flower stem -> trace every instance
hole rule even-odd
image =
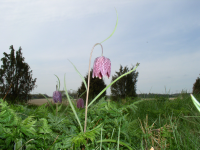
[[[90,77],[90,67],[92,54],[93,50],[96,45],[101,45],[102,49],[102,56],[103,54],[103,48],[101,44],[100,43],[96,43],[93,47],[90,55],[89,65],[88,78],[88,85],[86,99],[85,112],[85,119],[84,132],[86,132],[87,122],[87,113],[88,101],[89,91]]]
[[[58,105],[57,107],[58,103],[56,103],[56,115],[57,117],[58,109]]]

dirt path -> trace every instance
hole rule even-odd
[[[39,106],[43,104],[48,102],[47,99],[36,99],[28,101],[28,105],[29,104],[39,105]],[[53,100],[53,98],[48,98],[48,100],[53,103],[54,103]],[[155,98],[145,98],[145,100],[152,100]],[[65,101],[64,99],[63,104],[68,104],[66,100]],[[176,98],[169,98],[169,100],[173,100]]]
[[[47,100],[48,99],[35,99],[28,101],[28,104],[40,105],[39,106],[45,103],[49,103],[48,102],[48,100],[51,101],[49,102],[54,103],[53,98],[47,98],[49,99]],[[65,100],[64,99],[63,104],[67,104],[67,101]]]

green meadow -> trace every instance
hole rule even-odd
[[[87,132],[83,133],[75,116],[70,105],[60,104],[44,104],[40,106],[27,104],[9,104],[1,98],[0,103],[0,150],[6,150],[12,149],[16,150],[20,149],[27,150],[37,149],[54,150],[80,150],[85,144],[85,149],[90,150],[95,150],[99,149],[106,150],[114,150],[118,149],[123,150],[150,150],[152,146],[156,150],[172,150],[199,149],[200,145],[200,135],[199,131],[200,127],[200,122],[199,113],[188,94],[182,94],[172,100],[168,97],[158,97],[156,96],[150,100],[146,100],[141,97],[133,98],[129,97],[115,101],[110,100],[105,97],[94,103],[88,108]],[[85,108],[79,110],[76,106],[76,101],[73,99],[73,105],[82,126],[84,126],[85,112]],[[200,94],[194,95],[196,99],[200,101]],[[62,101],[67,101],[67,99],[63,97]]]

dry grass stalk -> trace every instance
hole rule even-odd
[[[160,150],[165,148],[169,148],[170,144],[168,143],[166,142],[168,142],[166,137],[162,136],[162,133],[167,132],[173,132],[172,129],[173,128],[169,125],[167,125],[167,124],[160,128],[156,129],[152,129],[154,126],[155,121],[150,127],[148,124],[148,115],[146,115],[146,121],[144,121],[144,126],[142,123],[140,119],[138,118],[140,122],[142,131],[145,135],[146,134],[150,135],[149,138],[151,142],[152,147],[151,150],[154,150],[155,147],[156,150]],[[147,150],[148,144],[147,139],[144,138],[145,148]]]

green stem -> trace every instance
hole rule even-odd
[[[96,43],[93,47],[90,55],[89,65],[88,76],[88,85],[86,99],[85,113],[85,121],[84,132],[86,132],[87,122],[87,112],[88,102],[89,90],[90,76],[90,67],[92,54],[93,50],[96,45],[101,45],[102,49],[102,56],[103,54],[103,48],[101,44],[100,43]]]

